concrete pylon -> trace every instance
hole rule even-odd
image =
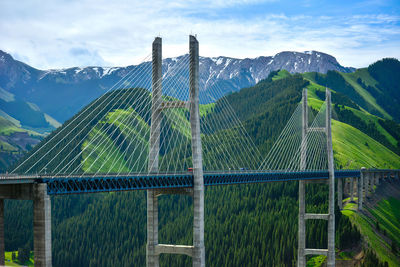
[[[298,242],[298,259],[297,266],[301,267],[306,266],[306,255],[325,255],[328,257],[327,264],[330,267],[335,266],[335,213],[334,215],[335,207],[335,183],[332,146],[331,123],[331,99],[330,92],[327,87],[326,92],[326,103],[327,107],[326,114],[326,123],[325,128],[319,128],[325,132],[327,140],[327,152],[328,162],[329,182],[328,180],[329,188],[329,209],[328,214],[316,214],[306,213],[305,208],[305,181],[299,181],[299,219]],[[305,220],[309,219],[319,219],[328,220],[328,249],[318,249],[306,248],[306,231]],[[302,126],[302,139],[301,150],[300,169],[303,170],[307,168],[307,153],[306,155],[307,147],[308,122],[307,105],[307,91],[303,90],[303,103]]]
[[[4,200],[2,199],[0,199],[0,266],[3,266],[5,263],[5,256],[4,231]]]
[[[335,205],[335,184],[334,167],[334,163],[332,143],[331,118],[331,94],[330,90],[326,87],[326,125],[327,147],[328,164],[329,178],[329,207],[328,230],[328,245],[327,266],[330,267],[335,266]]]
[[[189,36],[189,51],[190,63],[189,76],[189,90],[190,99],[188,104],[182,101],[168,102],[164,102],[162,98],[162,56],[161,51],[162,47],[161,38],[156,38],[153,44],[153,69],[152,116],[150,138],[150,144],[148,168],[149,172],[153,173],[158,172],[158,161],[160,146],[160,131],[162,110],[166,108],[184,108],[189,107],[191,131],[191,138],[194,186],[193,192],[186,190],[148,190],[147,195],[147,235],[146,262],[147,266],[155,267],[159,267],[159,255],[163,253],[172,254],[184,254],[192,257],[194,267],[205,267],[204,219],[204,184],[202,158],[202,150],[200,130],[199,95],[199,45],[197,39],[193,36]],[[194,214],[193,229],[193,246],[181,245],[158,244],[158,194],[190,194],[193,198],[193,210]]]
[[[204,232],[204,184],[202,158],[202,150],[200,130],[199,98],[199,45],[197,39],[191,35],[189,44],[190,56],[190,119],[192,139],[192,150],[193,172],[194,179],[193,200],[194,221],[193,224],[193,266],[196,267],[205,266],[205,255]]]
[[[156,37],[152,45],[152,109],[149,148],[148,171],[151,173],[158,173],[158,164],[159,156],[161,117],[161,110],[159,109],[162,99],[162,38]],[[146,263],[148,267],[159,267],[159,256],[156,252],[156,247],[158,244],[158,199],[155,190],[147,190],[147,235],[146,258]]]
[[[33,184],[33,193],[34,191],[33,200],[33,217],[34,239],[34,258],[35,266],[44,267],[48,267],[52,266],[52,262],[51,233],[51,202],[49,197],[47,193],[47,184]]]
[[[301,180],[299,182],[299,206],[298,229],[298,266],[302,267],[306,265],[306,257],[305,253],[306,243],[306,232],[305,209],[305,181]],[[307,141],[308,117],[307,90],[307,89],[303,89],[302,106],[302,139],[301,148],[300,169],[305,171],[307,160],[306,162],[307,150]]]

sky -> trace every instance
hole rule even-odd
[[[400,59],[400,0],[328,0],[201,0],[173,0],[169,1],[149,0],[0,0],[0,49],[11,54],[16,59],[22,61],[38,69],[63,68],[78,66],[125,66],[141,63],[151,52],[151,44],[155,36],[163,37],[163,57],[173,57],[188,53],[188,34],[196,34],[200,44],[200,55],[212,57],[223,56],[239,58],[252,58],[260,56],[271,56],[282,51],[307,51],[314,50],[330,54],[336,57],[340,64],[357,68],[364,67],[384,57],[394,57]]]

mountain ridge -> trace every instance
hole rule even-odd
[[[146,62],[140,64],[123,67],[98,67],[94,66],[44,70],[40,70],[12,58],[12,56],[0,50],[0,87],[24,101],[36,104],[44,112],[61,122],[69,118],[92,100],[98,97],[130,71],[150,63]],[[318,51],[296,52],[284,51],[272,56],[262,56],[254,58],[239,59],[228,57],[200,57],[200,83],[205,84],[205,90],[216,84],[221,87],[224,94],[252,86],[261,80],[266,78],[271,71],[282,69],[287,69],[290,73],[301,72],[318,72],[325,73],[330,70],[335,70],[348,73],[356,69],[341,66],[333,56]],[[183,60],[183,56],[172,58],[163,59],[163,72],[165,73]],[[218,99],[219,95],[214,97]]]

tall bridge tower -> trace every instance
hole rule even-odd
[[[328,214],[318,214],[306,213],[305,194],[305,186],[308,181],[302,180],[299,181],[299,208],[298,231],[298,267],[306,266],[306,255],[323,255],[327,256],[327,267],[335,266],[335,205],[335,187],[334,166],[332,144],[331,121],[331,95],[330,90],[326,87],[326,109],[325,128],[317,128],[309,127],[308,118],[307,89],[303,90],[302,109],[302,137],[300,163],[300,169],[303,171],[307,169],[307,135],[314,131],[318,131],[325,132],[326,136],[326,150],[328,162],[328,166],[329,178],[328,182],[329,190],[329,197]],[[306,248],[306,220],[310,219],[322,219],[328,221],[328,242],[327,249],[316,249]],[[326,180],[320,180],[321,182],[326,183]],[[318,180],[313,182],[319,182]]]
[[[150,145],[148,167],[149,173],[157,173],[159,169],[158,164],[160,145],[160,131],[162,110],[168,108],[188,108],[190,113],[191,137],[194,184],[193,189],[188,190],[182,189],[147,190],[147,236],[146,263],[148,267],[154,267],[159,266],[159,255],[163,253],[176,254],[184,254],[192,257],[194,267],[205,266],[204,224],[204,184],[202,160],[202,151],[200,131],[199,96],[199,45],[197,39],[193,36],[189,36],[189,55],[190,59],[189,82],[190,99],[188,103],[181,101],[163,101],[162,96],[162,40],[158,37],[153,41],[152,60],[152,113],[150,135]],[[163,194],[187,194],[193,196],[193,210],[194,214],[193,231],[193,246],[181,245],[158,244],[158,196]]]

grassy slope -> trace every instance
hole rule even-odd
[[[377,206],[373,209],[369,209],[370,213],[379,221],[380,227],[383,231],[384,228],[391,240],[396,240],[397,244],[400,244],[400,200],[392,197],[391,198],[382,200],[378,202]]]
[[[364,238],[370,246],[372,246],[378,257],[382,262],[387,261],[390,266],[400,266],[400,259],[398,258],[390,252],[390,245],[380,236],[376,232],[374,227],[375,221],[369,218],[363,214],[356,211],[357,207],[351,203],[345,205],[342,213],[350,218],[351,221],[356,224]],[[385,228],[389,236],[396,236],[397,240],[400,237],[399,232],[399,228],[400,220],[399,216],[400,212],[400,201],[397,199],[391,198],[388,200],[384,200],[380,201],[375,209],[370,209],[373,215],[377,214],[377,219],[381,221],[382,219],[381,228]],[[390,218],[390,223],[387,224],[383,222],[386,221]],[[390,224],[394,224],[395,227],[391,227]]]
[[[14,124],[12,122],[1,116],[0,117],[0,135],[9,135],[14,132],[20,132],[25,131]]]
[[[336,163],[346,168],[374,167],[389,168],[400,168],[400,157],[381,144],[352,126],[333,120],[332,130],[334,155]],[[346,108],[351,110],[356,115],[366,122],[370,121],[374,122],[378,129],[392,144],[396,144],[395,140],[386,130],[382,128],[378,122],[379,118],[365,111],[361,111],[346,107]],[[326,90],[323,86],[311,82],[308,88],[308,102],[311,107],[318,110],[321,106],[323,101],[319,99],[315,92],[317,90]]]
[[[107,122],[119,128],[123,135],[128,141],[132,143],[130,147],[132,154],[127,162],[117,145],[113,142],[108,134],[103,130],[101,125],[97,125],[90,133],[88,137],[82,146],[84,163],[82,168],[87,172],[91,172],[99,168],[104,172],[120,172],[139,171],[142,167],[147,165],[148,143],[150,131],[149,125],[132,109],[128,110],[116,110],[107,114]],[[173,129],[179,132],[184,136],[189,139],[191,138],[190,123],[186,118],[184,109],[171,109],[164,111],[163,115]],[[207,104],[205,105],[200,105],[200,112],[203,117],[214,110],[215,104]],[[103,165],[97,162],[105,162],[107,163]]]
[[[346,109],[350,110],[357,116],[364,121],[368,123],[369,122],[373,122],[380,133],[384,135],[388,140],[391,143],[395,146],[397,145],[395,138],[388,133],[378,122],[380,118],[367,112],[367,111],[362,110],[358,110],[350,107],[345,106]],[[323,102],[316,94],[315,91],[319,90],[320,91],[325,91],[325,87],[319,85],[314,83],[312,81],[308,87],[309,91],[308,92],[309,103],[313,108],[318,109],[319,109]]]
[[[359,69],[352,73],[340,73],[346,81],[368,102],[388,119],[392,119],[392,118],[381,106],[377,104],[375,98],[367,91],[358,84],[357,81],[358,78],[361,78],[366,85],[375,86],[377,83],[369,74],[366,68],[362,68],[364,69]]]
[[[373,167],[386,169],[393,168],[397,169],[400,168],[400,157],[390,150],[376,141],[352,126],[333,120],[332,133],[334,156],[336,163],[348,169],[352,169],[364,167],[371,168]]]
[[[378,82],[370,76],[366,68],[358,69],[352,73],[339,73],[342,75],[346,82],[350,84],[360,95],[362,97],[384,116],[387,119],[393,119],[380,105],[376,103],[376,99],[366,90],[357,83],[357,78],[361,78],[364,83],[368,86],[375,86]],[[315,85],[316,83],[312,73],[303,73],[302,76],[311,82]],[[324,89],[324,87],[317,85],[320,87]]]
[[[23,266],[33,267],[34,265],[33,252],[31,252],[29,262],[26,262],[22,265],[17,261],[12,261],[12,252],[5,252],[5,266]],[[16,256],[18,257],[18,251],[15,251]]]
[[[276,75],[271,79],[275,81],[276,80],[277,80],[287,77],[291,75],[287,70],[280,70],[277,75]]]
[[[350,110],[357,116],[366,122],[373,122],[375,125],[378,131],[386,137],[390,143],[391,143],[395,146],[397,145],[397,141],[377,122],[381,119],[380,118],[365,111],[356,110],[356,109],[349,107],[345,107],[345,108]]]
[[[98,171],[101,172],[116,172],[120,171],[125,172],[130,172],[128,165],[120,151],[113,141],[104,131],[101,127],[97,126],[89,133],[89,136],[82,146],[83,154],[83,170],[90,173]]]

